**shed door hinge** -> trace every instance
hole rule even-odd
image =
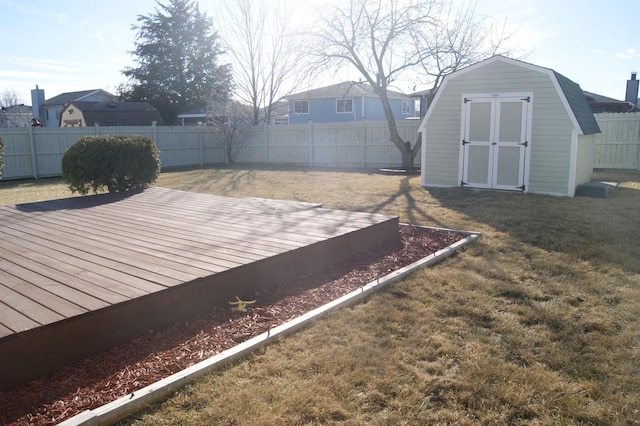
[[[527,98],[521,98],[522,101],[530,102],[530,96],[525,97]]]
[[[469,102],[473,100],[469,98],[467,98],[465,97],[464,100],[465,105],[468,101]]]
[[[526,187],[527,186],[523,185],[521,186],[517,186],[516,189],[520,189],[523,193],[525,191]]]
[[[463,146],[470,143],[470,142],[463,139],[462,142],[462,144]]]
[[[524,148],[528,147],[528,141],[525,141],[525,142],[518,144],[520,145],[526,147]]]
[[[466,186],[464,185],[469,185],[469,184],[461,180],[460,185],[462,187]]]

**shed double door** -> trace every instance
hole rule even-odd
[[[528,144],[527,137],[530,97],[464,97],[463,131],[462,186],[508,190],[525,191],[525,163]]]

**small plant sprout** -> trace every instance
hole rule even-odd
[[[247,312],[247,305],[255,304],[256,300],[249,301],[245,301],[241,300],[237,295],[236,297],[237,301],[233,302],[229,302],[230,305],[235,305],[233,309],[234,309],[241,312]]]

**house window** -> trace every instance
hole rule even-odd
[[[309,112],[309,103],[306,99],[305,101],[294,101],[294,105],[293,106],[295,115],[296,114],[308,114]]]
[[[410,114],[411,110],[410,109],[410,101],[402,101],[402,114]]]
[[[350,99],[341,98],[343,99],[337,99],[336,102],[336,109],[337,113],[352,113],[353,111],[353,100],[349,98]]]

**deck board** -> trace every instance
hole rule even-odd
[[[15,276],[9,274],[0,270],[0,282],[7,287],[48,308],[66,318],[81,314],[87,311],[87,309],[82,308],[70,301],[38,286],[34,285]]]
[[[378,242],[398,237],[398,218],[375,214],[329,210],[316,203],[216,196],[151,187],[145,191],[117,194],[105,194],[0,207],[0,222],[4,225],[0,237],[0,352],[3,361],[0,365],[0,389],[10,387],[30,378],[49,373],[62,365],[128,340],[147,331],[199,313],[207,312],[215,306],[228,306],[228,301],[277,284],[300,274],[318,271]]]

